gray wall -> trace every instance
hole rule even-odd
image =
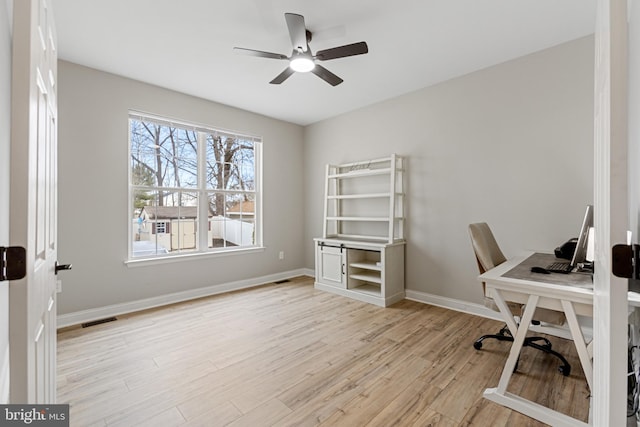
[[[305,130],[305,171],[306,207],[305,266],[314,267],[313,238],[322,234],[323,165],[385,156],[393,152],[408,157],[407,205],[406,289],[471,302],[481,302],[481,288],[476,281],[477,270],[467,231],[468,223],[487,221],[506,255],[512,256],[523,250],[551,250],[563,241],[577,234],[585,207],[593,201],[593,37],[587,37],[520,58],[309,126]]]
[[[63,314],[254,278],[301,268],[304,263],[304,254],[300,249],[304,234],[302,169],[303,155],[303,128],[298,126],[62,61],[59,62],[59,260],[63,263],[73,263],[73,271],[64,273],[58,312]],[[140,267],[127,267],[124,263],[127,256],[127,227],[130,221],[127,206],[128,140],[128,109],[263,136],[264,242],[265,250],[257,253],[223,256]],[[278,260],[279,251],[285,251],[285,260]]]

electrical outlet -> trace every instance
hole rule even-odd
[[[284,251],[280,251],[279,254],[279,259],[282,260],[284,259],[285,255],[284,256]]]

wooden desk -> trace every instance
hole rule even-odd
[[[576,315],[593,316],[593,289],[591,275],[582,273],[561,274],[557,273],[543,274],[529,272],[532,266],[545,266],[556,260],[554,255],[548,254],[530,253],[510,260],[479,276],[479,280],[486,283],[486,293],[495,301],[514,339],[512,346],[497,387],[485,390],[483,396],[488,399],[538,420],[553,426],[587,426],[588,424],[508,392],[507,388],[524,342],[525,337],[537,306],[564,312],[589,388],[591,389],[593,373],[591,345],[587,346]],[[513,314],[509,309],[507,301],[527,304],[519,325],[515,322]]]

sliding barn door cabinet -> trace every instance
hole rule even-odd
[[[384,307],[404,299],[404,252],[405,248],[404,229],[404,159],[394,154],[385,158],[338,165],[326,165],[323,236],[314,240],[316,247],[316,271],[315,288],[320,289]]]

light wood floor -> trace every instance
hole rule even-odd
[[[69,328],[59,332],[58,373],[58,403],[70,403],[71,426],[316,426],[539,426],[543,424],[481,398],[484,388],[496,387],[510,344],[490,341],[478,352],[471,346],[475,338],[485,333],[493,333],[503,325],[498,322],[406,300],[386,309],[315,290],[311,278],[299,278],[283,284],[273,284],[119,317],[117,321],[86,328]],[[588,390],[572,342],[552,337],[554,347],[566,356],[574,368],[568,378],[557,372],[558,362],[552,357],[525,347],[509,390],[585,421],[588,414]]]

